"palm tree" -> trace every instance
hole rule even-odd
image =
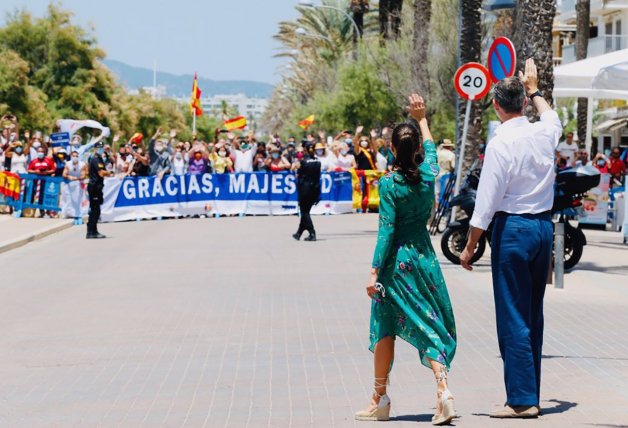
[[[481,62],[482,42],[482,26],[480,9],[482,5],[482,0],[460,0],[460,11],[461,15],[460,44],[459,49],[461,65],[470,62]],[[467,141],[465,151],[465,159],[460,160],[463,169],[463,173],[468,170],[478,156],[478,148],[481,135],[483,106],[478,102],[473,102],[471,107],[469,125],[467,136]],[[466,107],[466,102],[458,102],[458,123],[463,124],[465,119]],[[458,141],[461,141],[463,131],[462,126],[458,126]]]
[[[556,0],[527,0],[518,2],[515,13],[514,32],[514,43],[517,54],[517,70],[522,70],[526,59],[533,58],[537,66],[539,75],[539,89],[547,101],[551,104],[553,99],[553,89],[554,85],[553,70],[552,28],[556,10]],[[529,109],[529,116],[534,117],[533,109]]]
[[[590,32],[590,0],[578,0],[576,4],[576,40],[575,47],[577,60],[582,60],[587,58],[588,43]],[[582,143],[587,134],[587,106],[588,102],[587,98],[578,98],[577,103],[577,132],[580,143]]]
[[[401,16],[403,4],[403,0],[380,0],[379,5],[379,11],[380,33],[382,40],[391,39],[396,40],[400,34],[401,22]]]
[[[431,0],[415,0],[414,9],[413,54],[412,62],[413,83],[417,85],[417,89],[423,96],[430,97],[430,78],[428,66],[428,55],[430,43],[430,33],[431,11],[432,4]]]

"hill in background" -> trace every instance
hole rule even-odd
[[[218,81],[205,78],[199,76],[199,87],[202,91],[203,96],[235,94],[243,93],[249,97],[270,98],[274,86],[266,83],[251,81]],[[106,59],[102,62],[118,77],[120,83],[129,90],[136,90],[147,86],[151,86],[153,81],[153,70],[139,67],[134,67],[119,61]],[[192,87],[193,75],[178,75],[167,73],[157,71],[157,85],[165,85],[168,97],[185,97],[190,96]]]

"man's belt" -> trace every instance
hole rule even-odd
[[[541,217],[549,215],[551,215],[551,210],[548,210],[543,212],[537,213],[510,213],[503,211],[499,211],[495,213],[494,218],[504,217],[509,216],[522,216],[537,217]]]

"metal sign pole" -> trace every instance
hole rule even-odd
[[[465,117],[459,155],[456,164],[456,179],[454,189],[454,196],[458,196],[460,189],[460,183],[462,175],[462,167],[464,160],[465,150],[468,130],[470,117],[472,100],[469,99],[466,106]],[[454,206],[452,210],[451,221],[454,222],[456,218],[458,206]]]

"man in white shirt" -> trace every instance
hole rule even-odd
[[[567,160],[567,166],[571,167],[575,166],[576,156],[579,149],[577,144],[573,140],[574,135],[572,131],[566,134],[566,140],[560,143],[557,147],[557,155]]]
[[[240,142],[234,142],[234,148],[233,153],[235,158],[234,165],[234,169],[236,173],[245,172],[253,172],[253,161],[257,152],[257,143],[249,144],[249,141],[244,140]]]
[[[553,227],[550,212],[553,203],[555,174],[554,169],[555,148],[562,132],[561,121],[538,91],[536,67],[533,60],[527,59],[525,74],[502,80],[495,85],[493,106],[502,123],[487,148],[467,245],[460,258],[463,267],[471,271],[470,261],[479,239],[494,218],[491,237],[492,249],[491,262],[499,347],[504,364],[504,377],[507,395],[506,406],[489,414],[493,418],[522,418],[538,416],[540,388],[543,333],[543,299],[551,258]],[[523,113],[528,103],[526,91],[540,117],[540,121],[531,124]]]

